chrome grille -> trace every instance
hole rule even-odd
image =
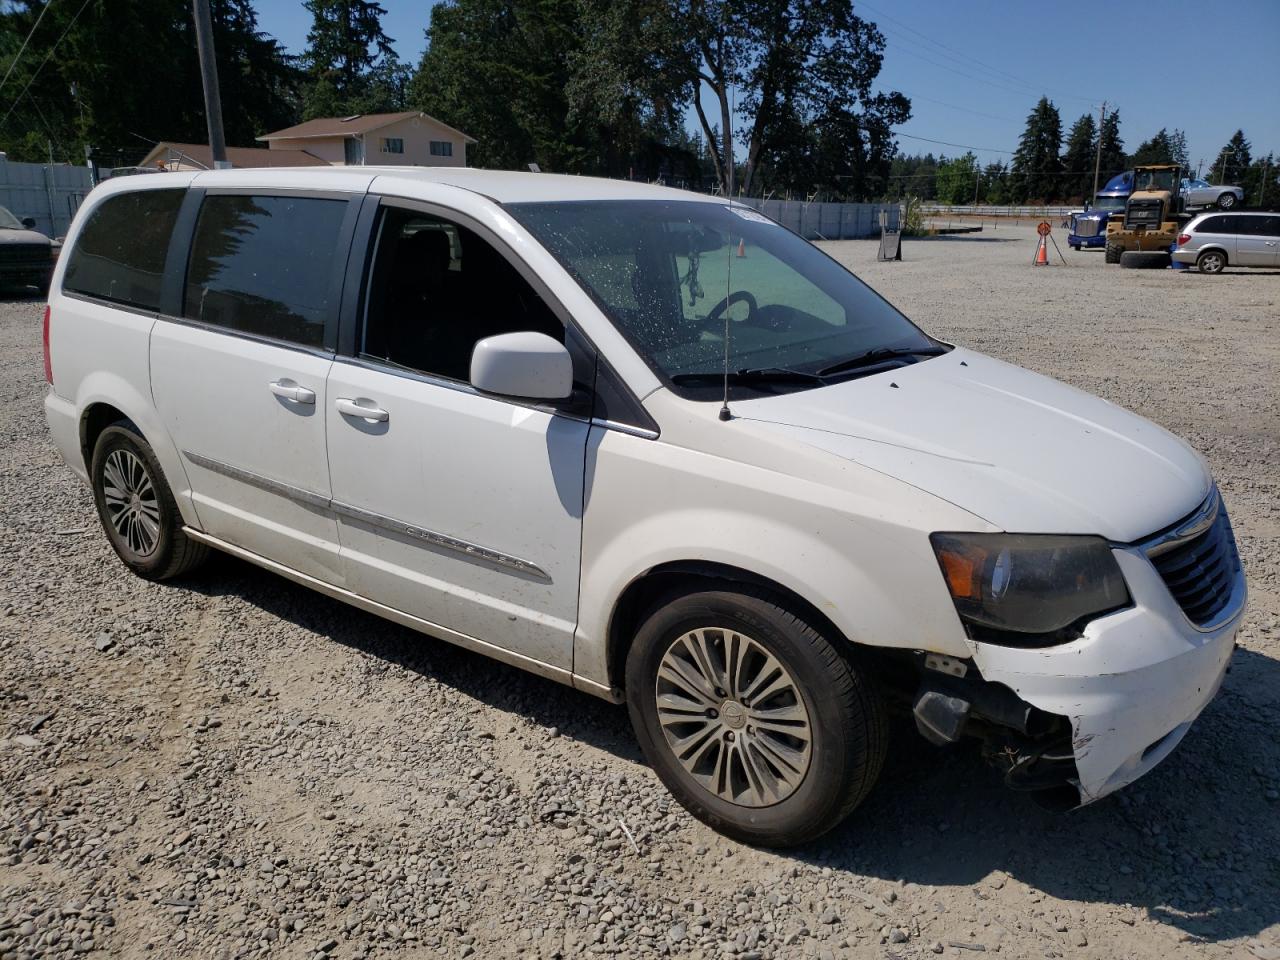
[[[1080,237],[1093,237],[1097,235],[1099,231],[1099,221],[1095,218],[1076,218],[1074,233]]]
[[[1201,627],[1212,626],[1230,602],[1240,563],[1229,518],[1216,489],[1205,505],[1167,537],[1159,539],[1147,548],[1148,556],[1178,604],[1191,622]]]
[[[0,261],[29,263],[40,262],[50,262],[50,245],[43,244],[9,243],[0,246]]]

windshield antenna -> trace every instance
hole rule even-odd
[[[730,325],[731,271],[734,255],[731,227],[728,232],[725,305],[723,312],[724,325],[723,390],[722,405],[719,412],[719,420],[728,422],[732,417],[728,404],[729,395],[730,357]],[[732,210],[732,192],[734,184],[734,175],[732,153],[732,128],[724,130],[725,142],[729,148],[724,150],[724,159],[727,209]],[[729,116],[733,116],[735,92],[731,83],[729,93],[731,102]]]

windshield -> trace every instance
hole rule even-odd
[[[1175,169],[1153,169],[1151,170],[1138,170],[1136,176],[1135,191],[1168,191],[1172,192],[1175,188]]]
[[[1093,209],[1104,211],[1122,211],[1125,209],[1126,197],[1102,196],[1098,196],[1093,205]]]
[[[7,208],[0,206],[0,229],[25,229],[21,221],[10,212]]]
[[[842,367],[842,376],[862,375],[923,358],[911,351],[938,352],[938,344],[852,274],[808,242],[752,210],[713,202],[627,200],[513,204],[507,208],[565,265],[656,372],[679,394],[695,400],[718,398],[726,359],[732,375],[731,397],[822,387],[831,368]]]

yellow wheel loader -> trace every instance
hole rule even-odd
[[[1169,248],[1174,244],[1182,226],[1189,218],[1184,212],[1184,201],[1180,190],[1185,171],[1178,165],[1137,166],[1134,171],[1134,187],[1126,202],[1123,219],[1114,216],[1107,224],[1105,252],[1105,262],[1140,268],[1160,268],[1170,266]]]

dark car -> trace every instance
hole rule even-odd
[[[0,285],[8,287],[35,285],[43,295],[48,293],[51,275],[61,246],[48,237],[34,230],[35,221],[30,218],[19,219],[6,208],[0,206]]]

